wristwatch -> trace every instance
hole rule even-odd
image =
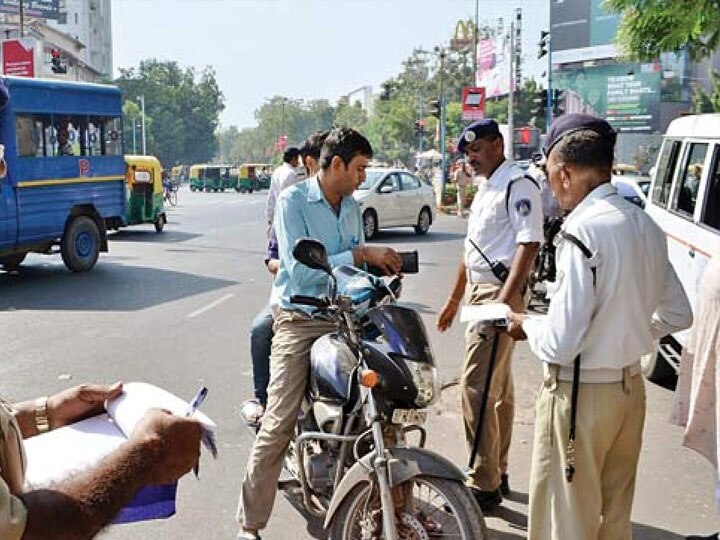
[[[46,396],[37,399],[35,403],[35,415],[34,413],[36,428],[39,434],[45,433],[50,430],[50,426],[47,413],[47,402],[48,398]]]

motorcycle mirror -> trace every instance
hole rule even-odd
[[[302,238],[297,240],[293,250],[293,255],[299,262],[308,267],[314,269],[322,270],[331,275],[332,272],[324,245],[320,242],[311,238]]]

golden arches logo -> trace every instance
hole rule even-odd
[[[474,41],[474,32],[475,28],[473,23],[471,21],[459,20],[456,24],[452,42],[452,48],[456,50],[465,49],[463,48],[471,47]]]

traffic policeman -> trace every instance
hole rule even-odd
[[[459,266],[452,291],[438,318],[437,327],[442,333],[451,325],[465,293],[470,306],[501,301],[508,304],[516,311],[525,309],[526,281],[542,240],[542,207],[539,189],[534,180],[504,157],[504,142],[497,123],[490,119],[482,119],[466,127],[459,138],[458,151],[467,154],[468,162],[476,174],[483,177],[471,206],[463,258]],[[514,402],[511,362],[514,340],[508,335],[470,327],[466,333],[466,346],[460,383],[465,437],[471,456],[472,469],[469,484],[482,509],[489,510],[502,503],[502,492],[508,493],[507,464],[514,413]]]
[[[512,314],[508,332],[517,339],[527,338],[532,352],[543,362],[544,384],[538,397],[530,485],[529,540],[603,539],[622,540],[631,538],[631,509],[645,413],[645,392],[638,359],[653,350],[653,340],[691,326],[692,318],[689,302],[668,259],[665,235],[647,214],[622,198],[610,182],[616,134],[605,120],[586,115],[572,114],[558,119],[549,130],[544,150],[546,174],[562,208],[569,211],[557,241],[557,276],[546,317],[534,317]]]

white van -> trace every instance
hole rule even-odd
[[[700,278],[710,256],[720,246],[720,114],[704,114],[681,117],[673,121],[667,130],[655,168],[645,209],[667,234],[669,257],[691,302],[695,307],[696,293]],[[672,375],[671,367],[676,372],[679,364],[681,348],[686,344],[691,331],[687,330],[665,338],[660,342],[659,354],[643,358],[643,368],[647,377],[653,381]]]

